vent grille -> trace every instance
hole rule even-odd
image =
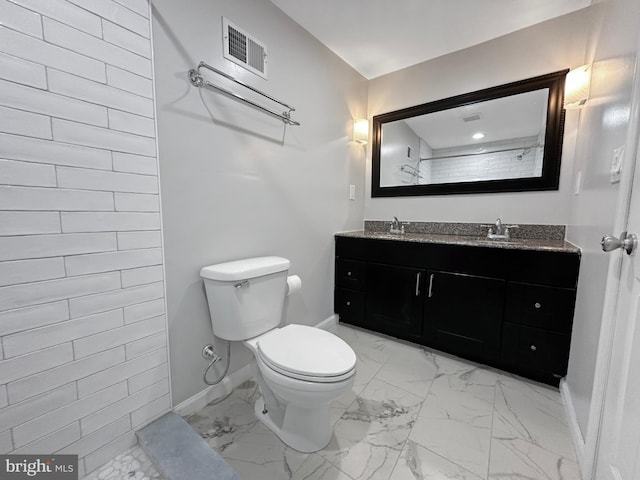
[[[228,28],[228,46],[229,54],[237,59],[243,63],[247,63],[247,41],[246,36],[234,28],[230,26]]]
[[[223,31],[224,57],[233,62],[266,79],[267,75],[266,65],[267,53],[266,46],[254,37],[243,31],[223,17]]]
[[[475,113],[463,118],[463,120],[465,123],[479,120],[481,119],[481,115],[479,113]]]
[[[254,40],[249,39],[248,46],[249,55],[249,59],[248,64],[252,67],[261,72],[264,73],[264,67],[265,63],[264,61],[265,55],[265,51],[262,45],[253,41]]]

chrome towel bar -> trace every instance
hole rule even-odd
[[[200,88],[207,87],[214,89],[239,100],[263,111],[268,114],[281,119],[285,124],[299,126],[300,123],[291,119],[291,113],[295,108],[237,79],[232,76],[209,65],[201,61],[196,69],[189,70],[188,74],[190,82],[195,86]],[[205,68],[226,78],[274,102],[283,106],[289,110],[280,113],[276,112],[225,88],[219,86],[209,81],[204,79],[200,72],[200,68]]]

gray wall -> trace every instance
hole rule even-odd
[[[603,235],[621,233],[612,231],[618,185],[610,183],[609,172],[613,150],[624,144],[629,121],[629,107],[640,21],[640,6],[636,0],[607,0],[592,7],[595,14],[589,33],[586,63],[594,63],[589,103],[581,110],[577,141],[575,172],[582,171],[582,190],[579,196],[572,197],[572,209],[567,235],[569,240],[581,247],[583,252],[567,382],[583,435],[585,435],[593,385],[593,379],[606,283],[609,256],[601,251],[599,241]],[[626,158],[626,169],[632,159]]]
[[[302,276],[303,291],[289,299],[285,321],[313,325],[333,315],[333,232],[361,228],[363,215],[364,148],[351,140],[353,119],[366,117],[367,81],[269,2],[193,0],[187,3],[168,0],[153,0],[153,22],[162,207],[167,273],[167,295],[173,400],[175,405],[204,389],[200,374],[205,364],[199,353],[203,345],[213,340],[207,304],[198,270],[204,265],[252,256],[279,255],[291,259],[291,273]],[[284,128],[282,122],[214,92],[197,90],[188,83],[185,72],[203,60],[296,107],[295,117],[303,126]],[[267,44],[269,77],[266,81],[222,59],[221,15]],[[247,364],[251,355],[238,343],[232,355],[231,372]],[[356,184],[357,201],[348,201],[349,184]],[[210,80],[227,84],[210,74],[205,74]]]
[[[589,11],[584,9],[520,31],[374,79],[369,83],[368,116],[372,116],[410,106],[581,65],[584,61]],[[371,161],[367,161],[365,219],[388,220],[395,215],[402,220],[429,221],[457,221],[488,222],[500,217],[508,222],[523,223],[566,224],[569,219],[573,163],[573,152],[578,115],[572,111],[567,116],[560,187],[559,191],[508,194],[462,195],[394,198],[370,198]]]

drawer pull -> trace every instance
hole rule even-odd
[[[541,304],[538,302],[537,301],[534,305],[534,306],[536,309],[540,309],[541,308]]]
[[[348,300],[346,303],[347,306],[350,306],[351,304],[350,300],[349,302]]]
[[[532,351],[536,351],[537,349],[538,348],[534,345],[531,345],[530,348]]]
[[[352,274],[351,270],[350,272],[349,270],[347,273],[347,276],[351,276]]]

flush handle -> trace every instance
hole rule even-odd
[[[623,232],[620,236],[620,238],[608,235],[603,237],[601,241],[601,245],[604,252],[610,252],[620,248],[624,250],[627,254],[631,255],[636,248],[638,243],[637,236],[634,234],[628,234],[627,232]]]
[[[234,286],[236,289],[240,289],[248,287],[250,284],[251,283],[247,280],[234,284]]]

